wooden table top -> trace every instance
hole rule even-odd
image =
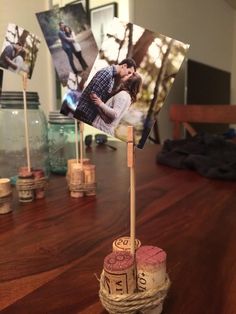
[[[65,176],[51,176],[46,198],[22,205],[14,198],[14,212],[0,216],[0,313],[19,314],[77,313],[88,314],[105,314],[98,297],[99,283],[95,276],[100,274],[105,256],[111,252],[113,239],[129,234],[129,171],[126,165],[126,145],[119,142],[117,152],[107,147],[92,147],[86,154],[96,166],[97,182],[97,196],[74,199],[69,196]],[[231,181],[209,180],[191,171],[179,170],[155,164],[155,158],[159,148],[155,145],[146,145],[143,150],[136,150],[136,196],[137,216],[136,235],[143,245],[154,245],[163,248],[167,253],[167,268],[172,284],[164,305],[163,314],[236,314],[236,183]]]

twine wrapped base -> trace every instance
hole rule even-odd
[[[23,203],[31,202],[33,201],[35,192],[39,193],[42,195],[41,196],[37,198],[43,198],[45,190],[48,184],[47,179],[46,177],[36,178],[35,180],[32,176],[32,178],[26,179],[18,178],[18,179],[16,183],[16,188],[18,192],[19,201]]]
[[[69,183],[69,191],[72,192],[78,192],[85,193],[87,195],[96,195],[96,182],[94,183],[83,183],[77,184],[73,183]]]
[[[107,293],[107,292],[102,285],[104,273],[101,274],[99,296],[102,304],[105,309],[111,314],[133,314],[139,311],[145,311],[150,310],[154,308],[163,303],[164,300],[167,294],[168,290],[170,286],[170,281],[168,275],[166,275],[166,279],[163,285],[158,287],[157,289],[153,289],[145,292],[140,292],[132,294],[116,295],[112,295]]]

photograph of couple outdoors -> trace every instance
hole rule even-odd
[[[71,98],[71,96],[76,94],[69,92],[64,99],[60,113],[67,114],[67,108],[70,106],[71,100],[76,102],[76,109],[74,113],[74,117],[110,135],[115,136],[115,130],[123,116],[128,110],[131,104],[136,101],[137,95],[141,88],[142,78],[136,71],[136,64],[134,60],[130,58],[126,58],[117,64],[106,67],[98,71],[93,77],[90,82],[82,93],[78,93],[78,97]]]
[[[74,63],[73,58],[73,54],[78,60],[83,70],[87,70],[88,66],[82,55],[81,48],[80,44],[76,41],[75,33],[74,33],[70,27],[66,25],[63,21],[59,21],[59,30],[58,37],[60,38],[62,47],[63,49],[67,55],[72,71],[73,70],[74,74],[78,74],[82,72],[77,69]]]
[[[172,85],[187,52],[189,45],[157,33],[153,32],[131,23],[126,23],[114,18],[107,35],[103,43],[98,56],[90,73],[89,77],[82,90],[79,88],[69,89],[64,96],[61,108],[61,113],[72,116],[81,121],[93,126],[106,133],[126,142],[127,140],[128,126],[134,126],[135,143],[138,148],[143,148],[153,126],[157,119],[158,114]]]
[[[31,78],[36,59],[39,45],[40,41],[36,36],[32,34],[20,27],[14,24],[9,24],[7,30],[6,34],[5,39],[0,57],[0,67],[19,74],[27,73],[28,78]]]
[[[83,84],[87,80],[90,71],[98,53],[98,49],[87,19],[87,16],[81,3],[77,3],[79,4],[67,5],[61,8],[57,8],[42,12],[36,13],[37,18],[44,36],[53,60],[54,65],[60,82],[63,86],[66,86],[71,73],[80,83],[81,81],[80,87],[83,88]]]

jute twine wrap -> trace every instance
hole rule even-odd
[[[84,183],[84,188],[87,192],[88,191],[96,189],[96,184],[97,186],[96,182],[92,183]]]
[[[19,177],[16,184],[16,187],[18,191],[27,190],[32,190],[37,189],[46,188],[48,184],[48,179],[45,177],[43,177],[39,179],[29,178],[31,179],[23,179]]]
[[[102,304],[107,311],[111,314],[133,314],[137,312],[137,311],[150,310],[156,307],[163,302],[167,294],[168,290],[170,286],[170,281],[168,275],[166,275],[166,279],[162,286],[160,286],[155,289],[150,290],[145,292],[140,292],[132,294],[114,295],[108,294],[103,288],[101,283],[104,279],[104,272],[102,272],[100,280],[100,287],[99,296]]]
[[[94,191],[95,188],[96,190],[96,183],[90,184],[81,183],[79,184],[70,183],[69,186],[69,190],[72,191],[79,192]]]
[[[34,187],[35,189],[39,189],[46,188],[48,185],[48,179],[46,177],[43,177],[39,178],[35,178],[34,181]]]
[[[26,179],[22,179],[19,177],[16,183],[17,190],[19,191],[30,190],[34,190],[35,188],[35,182],[33,178]]]

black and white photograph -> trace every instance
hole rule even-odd
[[[48,11],[36,13],[37,18],[40,25],[47,44],[53,60],[53,62],[57,72],[59,80],[63,86],[66,86],[68,81],[70,72],[72,72],[82,80],[81,84],[87,80],[90,71],[97,56],[98,50],[97,46],[88,21],[87,15],[81,2],[76,4],[67,5],[61,8],[57,7]]]
[[[114,17],[117,17],[118,4],[114,2],[108,4],[97,7],[94,8],[90,10],[90,18],[91,28],[95,38],[98,47],[100,48],[108,30],[112,22]]]
[[[9,23],[6,32],[0,57],[0,67],[1,67],[15,73],[22,75],[26,73],[28,78],[31,79],[37,57],[38,52],[40,43],[40,39],[35,35],[31,33],[23,28],[15,24]]]
[[[188,50],[189,45],[158,33],[143,28],[135,24],[124,22],[116,18],[114,18],[100,50],[98,56],[83,90],[78,90],[78,94],[70,91],[65,95],[62,107],[71,106],[71,102],[75,102],[73,107],[75,108],[74,117],[106,133],[123,141],[127,142],[128,126],[134,126],[135,142],[138,148],[143,148],[146,141],[168,94]]]

